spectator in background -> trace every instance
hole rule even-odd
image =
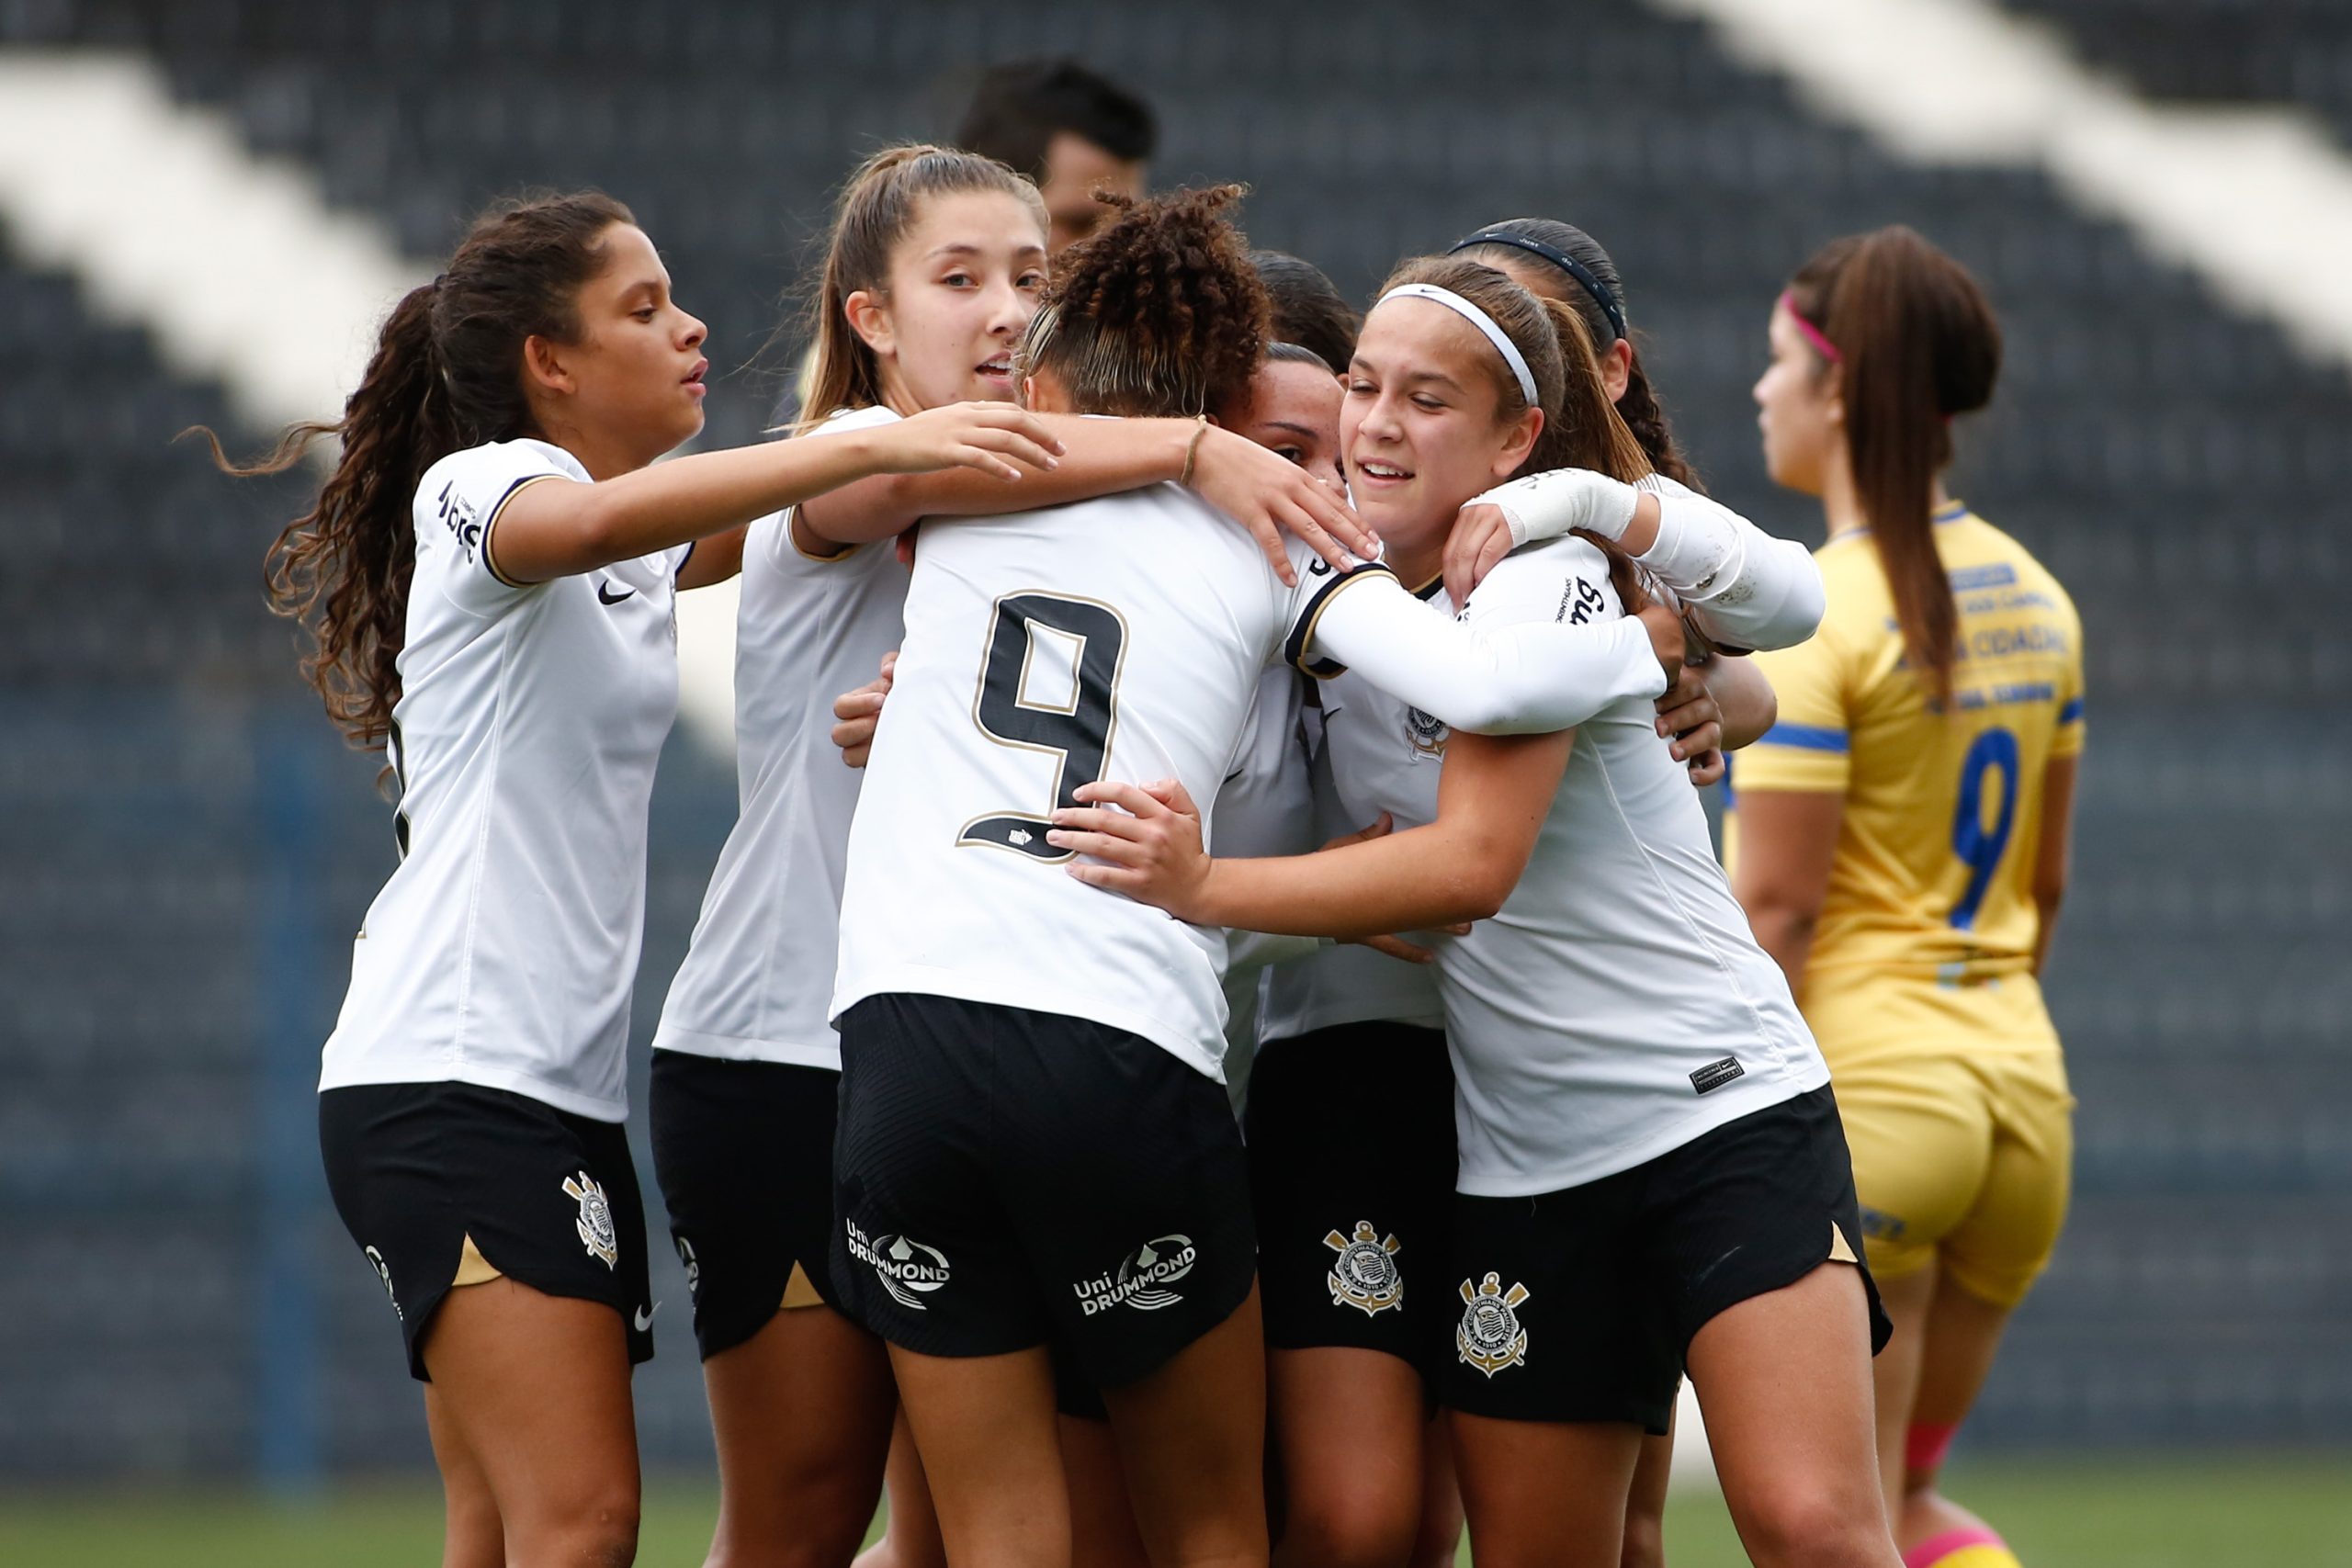
[[[1048,253],[1057,254],[1095,231],[1106,210],[1093,199],[1098,188],[1137,198],[1146,191],[1148,165],[1159,140],[1156,116],[1146,101],[1072,59],[1005,62],[987,70],[956,134],[959,146],[1001,161],[1036,181],[1049,215]]]

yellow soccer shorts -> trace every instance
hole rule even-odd
[[[1951,1040],[1940,1050],[1923,1041],[1846,1051],[1824,1037],[1861,1206],[1868,1264],[1882,1280],[1912,1274],[1933,1261],[1963,1291],[1993,1304],[2015,1308],[2047,1265],[2064,1224],[2070,1199],[2074,1101],[2055,1044],[2021,1049],[2010,1042]]]

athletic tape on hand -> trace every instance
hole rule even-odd
[[[1565,468],[1522,477],[1476,496],[1468,504],[1491,504],[1503,513],[1514,548],[1582,529],[1615,543],[1623,538],[1638,505],[1639,493],[1635,487],[1590,469]]]

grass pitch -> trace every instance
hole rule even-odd
[[[1955,1468],[1951,1494],[2001,1527],[2029,1568],[2352,1568],[2352,1456],[2300,1454],[2272,1458],[2241,1455],[2202,1460],[2172,1455],[1986,1461]],[[438,1562],[439,1502],[432,1488],[403,1484],[344,1490],[312,1506],[283,1509],[248,1497],[141,1493],[46,1495],[0,1493],[0,1563],[12,1568],[415,1568]],[[656,1480],[646,1491],[639,1562],[647,1568],[695,1568],[707,1547],[716,1496],[705,1484]],[[1680,1496],[1669,1507],[1667,1551],[1673,1568],[1737,1568],[1746,1562],[1718,1499]]]

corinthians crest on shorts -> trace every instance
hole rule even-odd
[[[1528,1342],[1528,1333],[1521,1326],[1514,1310],[1532,1294],[1522,1284],[1515,1282],[1507,1293],[1500,1289],[1498,1274],[1489,1271],[1476,1291],[1466,1279],[1458,1287],[1466,1307],[1455,1337],[1459,1359],[1491,1378],[1501,1370],[1524,1363]]]
[[[1369,1222],[1358,1221],[1351,1240],[1335,1229],[1327,1234],[1324,1243],[1340,1255],[1326,1277],[1333,1304],[1354,1306],[1370,1316],[1388,1308],[1401,1308],[1403,1283],[1395,1257],[1401,1246],[1392,1234],[1383,1239]]]
[[[579,1203],[579,1213],[575,1222],[577,1232],[587,1252],[604,1261],[609,1269],[616,1268],[617,1240],[612,1212],[605,1190],[583,1170],[561,1182],[562,1190]]]

